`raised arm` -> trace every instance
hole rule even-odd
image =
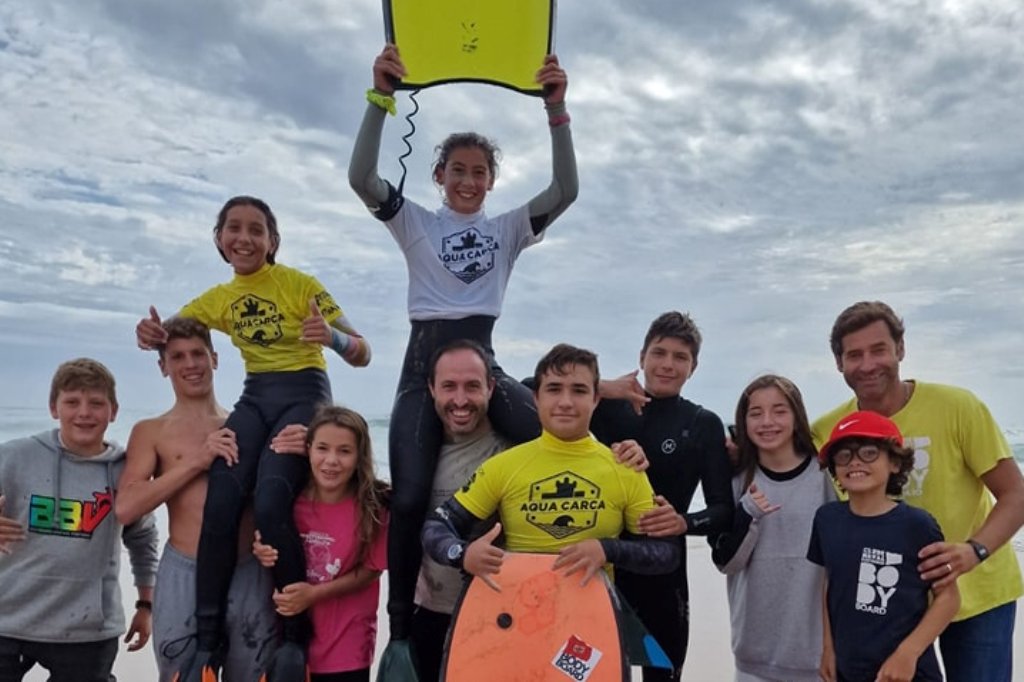
[[[314,298],[309,301],[310,314],[303,320],[302,340],[311,343],[318,343],[330,348],[352,367],[365,367],[370,363],[371,353],[369,344],[347,319],[343,314],[328,323]]]
[[[136,340],[139,348],[145,350],[154,350],[167,341],[167,331],[163,328],[161,319],[159,314],[154,306],[150,306],[149,311],[149,316],[140,320],[136,327]]]
[[[537,74],[537,82],[545,87],[545,108],[551,133],[552,153],[552,183],[527,203],[533,234],[539,234],[570,206],[578,195],[579,187],[575,155],[569,124],[570,119],[565,104],[567,81],[566,72],[560,67],[557,56],[552,54],[546,57],[543,65]]]
[[[400,198],[396,189],[378,175],[378,162],[384,118],[388,112],[387,103],[393,104],[394,87],[392,81],[405,75],[405,68],[401,61],[396,45],[388,44],[376,58],[373,67],[373,86],[362,122],[355,141],[349,167],[349,184],[368,208],[378,214],[382,206],[398,202],[389,213],[394,214],[400,204]]]
[[[344,315],[331,322],[332,340],[331,348],[343,358],[346,362],[354,367],[364,367],[368,365],[372,356],[369,343],[349,322]]]

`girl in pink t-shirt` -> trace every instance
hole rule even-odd
[[[307,582],[290,584],[273,595],[278,613],[287,617],[309,609],[313,627],[313,637],[309,647],[308,660],[311,682],[367,682],[375,648],[380,573],[386,568],[388,486],[375,478],[368,424],[358,413],[341,406],[320,407],[308,426],[306,443],[312,475],[308,486],[295,502],[294,516],[306,553]],[[258,533],[253,552],[266,567],[276,562],[277,550],[261,543]]]

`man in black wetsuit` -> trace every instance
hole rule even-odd
[[[665,650],[673,664],[673,671],[645,667],[643,674],[644,682],[679,681],[687,648],[689,624],[685,535],[704,535],[729,529],[732,515],[731,470],[726,450],[723,424],[716,414],[680,396],[683,385],[696,369],[702,336],[690,316],[672,311],[655,318],[646,335],[640,355],[640,368],[643,372],[643,388],[636,382],[637,371],[601,384],[602,399],[591,420],[591,430],[600,441],[609,444],[628,439],[638,440],[651,463],[647,473],[657,497],[658,509],[641,519],[641,531],[654,536],[676,536],[684,547],[678,570],[666,575],[640,575],[616,569],[616,584],[654,637]],[[699,482],[707,507],[698,512],[687,512]]]

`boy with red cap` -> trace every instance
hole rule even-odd
[[[933,643],[959,609],[960,597],[955,583],[938,590],[922,580],[916,567],[920,548],[943,539],[938,524],[930,514],[892,498],[899,494],[913,465],[914,451],[904,446],[899,429],[891,420],[875,412],[858,411],[839,420],[818,456],[848,496],[848,502],[831,502],[818,509],[814,522],[807,559],[826,568],[824,599],[825,622],[821,672],[824,681],[942,681]]]

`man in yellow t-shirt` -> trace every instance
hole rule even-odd
[[[641,536],[638,524],[640,516],[655,509],[653,490],[645,474],[618,465],[612,452],[589,434],[589,422],[597,402],[598,369],[596,356],[588,351],[560,343],[541,359],[534,374],[535,398],[543,432],[539,438],[508,450],[484,462],[461,489],[431,515],[423,529],[424,548],[434,560],[486,578],[500,570],[505,552],[492,543],[503,528],[508,551],[559,554],[553,566],[569,575],[582,571],[586,582],[607,564],[621,565],[637,573],[667,573],[680,561],[678,543]],[[487,534],[467,545],[465,539],[472,525],[497,511],[501,520]]]
[[[898,370],[905,353],[903,321],[883,302],[859,302],[842,311],[833,326],[830,343],[839,369],[856,396],[817,420],[812,427],[816,444],[822,445],[841,418],[857,410],[872,410],[890,418],[899,428],[906,444],[915,448],[914,468],[902,493],[905,501],[934,515],[947,541],[927,545],[919,554],[921,578],[941,586],[956,580],[961,594],[961,608],[940,638],[940,649],[949,682],[1010,680],[1012,661],[1012,639],[1017,599],[1024,592],[1019,566],[1008,542],[1024,523],[1024,478],[1002,433],[984,404],[968,391],[955,387],[901,379]]]

